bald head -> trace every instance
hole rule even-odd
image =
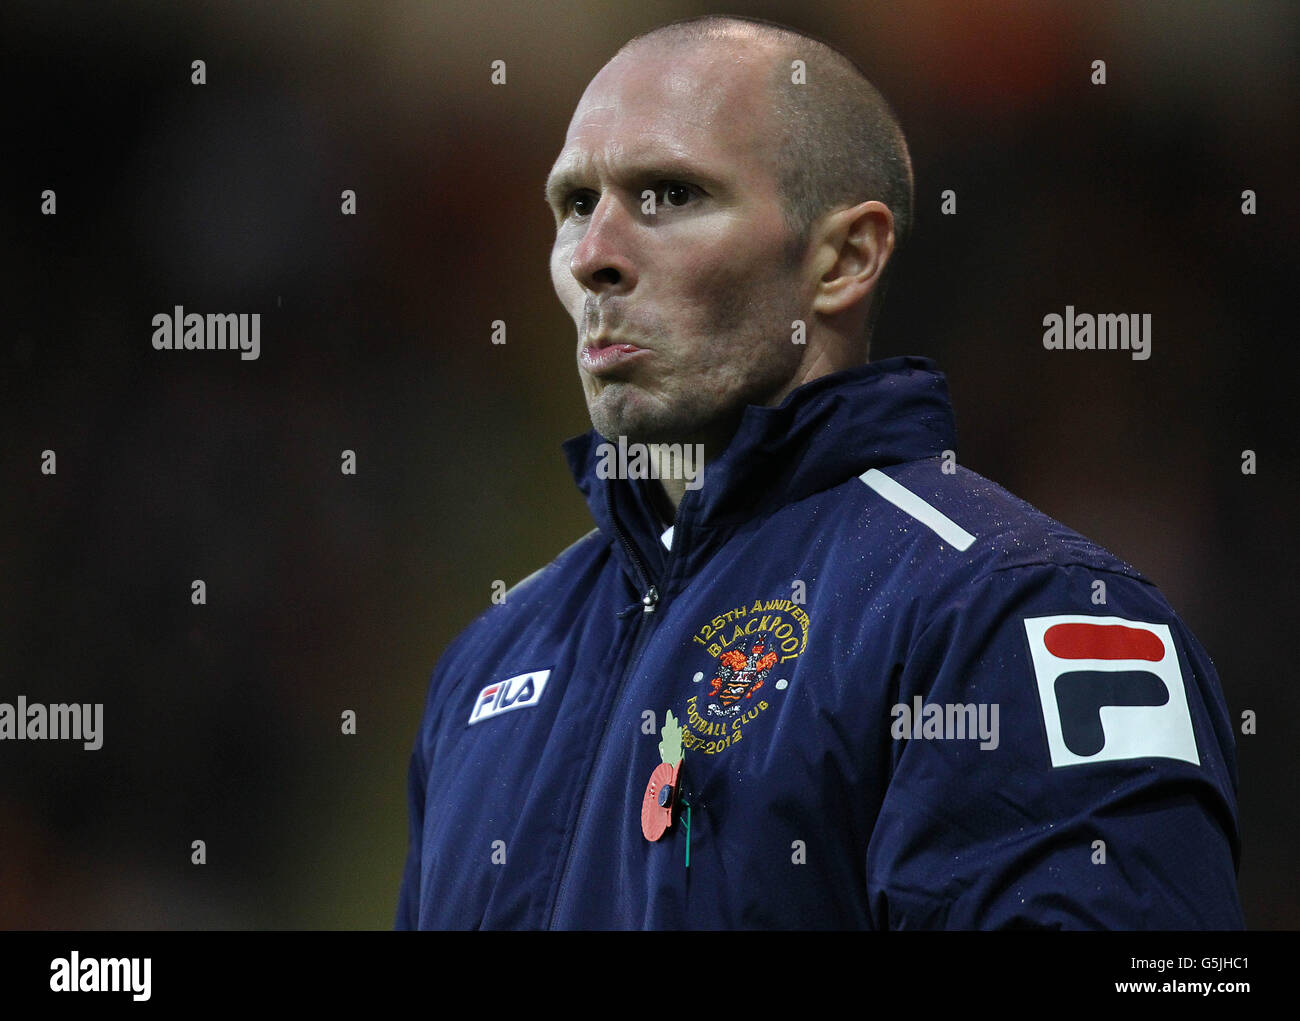
[[[739,54],[761,54],[767,69],[770,144],[785,217],[796,249],[806,241],[810,226],[827,211],[874,199],[888,206],[893,216],[895,254],[910,235],[913,213],[913,177],[910,157],[901,127],[885,99],[851,60],[827,44],[789,28],[764,21],[730,16],[705,16],[666,24],[627,42],[616,56],[635,51],[658,50],[665,60],[682,51],[707,47],[721,59],[735,61]],[[870,323],[877,317],[888,267],[873,296]]]

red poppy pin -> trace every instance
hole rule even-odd
[[[674,811],[679,798],[680,774],[683,758],[681,743],[682,731],[670,709],[666,714],[659,749],[662,761],[652,772],[641,803],[641,825],[644,836],[651,841],[658,841],[672,824]]]

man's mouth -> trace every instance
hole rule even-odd
[[[638,357],[648,354],[648,350],[632,344],[620,342],[615,338],[599,337],[588,339],[579,353],[579,365],[591,374],[600,374],[608,372]]]

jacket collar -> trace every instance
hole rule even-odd
[[[673,546],[687,573],[745,521],[768,516],[781,507],[841,483],[872,468],[935,456],[955,446],[955,427],[945,378],[928,358],[909,356],[886,359],[821,377],[793,390],[779,407],[747,406],[735,435],[722,454],[704,467],[702,487],[685,492],[674,523]],[[599,448],[606,440],[593,430],[562,444],[569,466],[599,529],[611,540],[639,589],[663,576],[668,551],[661,542],[662,527],[645,487],[655,483],[598,477]]]

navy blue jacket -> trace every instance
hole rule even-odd
[[[410,844],[397,913],[397,928],[1241,928],[1233,730],[1211,661],[1155,587],[1125,563],[953,460],[954,428],[945,380],[925,358],[895,358],[824,377],[796,389],[779,408],[747,407],[735,438],[682,501],[667,540],[643,481],[598,478],[595,432],[565,443],[566,455],[598,527],[483,612],[437,662],[409,771]],[[643,835],[640,813],[669,711],[681,722],[684,758],[671,827],[655,842]]]

